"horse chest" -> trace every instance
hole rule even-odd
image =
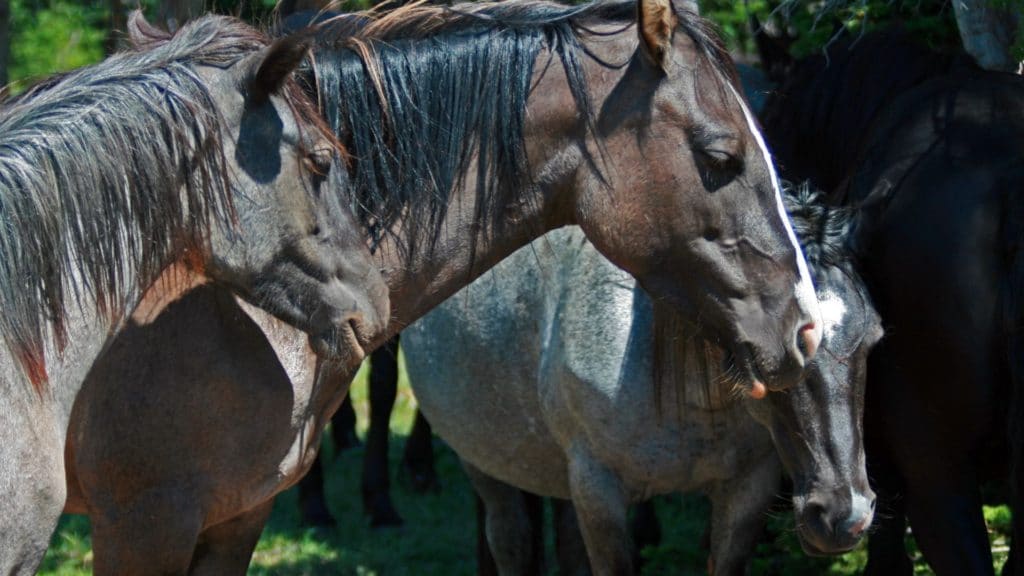
[[[583,442],[592,456],[617,474],[634,498],[641,499],[657,494],[699,489],[717,481],[730,479],[744,473],[747,468],[773,450],[768,433],[749,416],[740,404],[722,410],[708,411],[688,406],[664,405],[662,412],[638,410],[639,416],[630,416],[620,409],[616,418],[577,413],[574,421],[576,429],[569,442]],[[548,422],[556,420],[555,415],[548,415]]]

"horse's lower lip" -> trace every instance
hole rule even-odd
[[[312,345],[315,352],[319,355],[332,358],[351,359],[353,363],[361,362],[366,356],[364,345],[359,339],[356,331],[350,322],[336,329],[327,331],[312,338]]]
[[[741,345],[739,351],[731,351],[730,356],[732,361],[744,376],[746,377],[745,388],[747,395],[756,400],[764,398],[767,394],[767,387],[753,359],[753,351],[749,349],[749,345]]]

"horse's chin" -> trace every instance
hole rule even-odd
[[[802,530],[797,530],[798,539],[802,549],[805,554],[812,557],[827,557],[840,555],[851,551],[857,547],[859,540],[851,544],[843,545],[831,546],[827,548],[820,547],[804,535]]]
[[[362,342],[353,324],[349,323],[310,337],[310,346],[319,357],[333,364],[351,367],[356,366],[366,358],[366,342]]]
[[[758,400],[764,399],[767,395],[768,389],[754,361],[752,352],[741,346],[739,351],[731,351],[723,358],[723,373],[732,374],[738,390],[751,399]]]

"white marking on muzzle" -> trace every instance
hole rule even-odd
[[[864,522],[864,526],[861,527],[862,530],[866,530],[874,519],[871,501],[863,495],[857,492],[852,487],[850,488],[851,500],[851,513],[848,521],[853,524]]]
[[[820,343],[823,333],[823,325],[820,310],[812,281],[801,249],[784,206],[778,179],[774,164],[761,133],[751,113],[744,100],[730,82],[725,82],[742,109],[750,131],[754,136],[767,167],[772,184],[778,212],[797,255],[797,264],[800,278],[795,288],[798,305],[812,320],[816,337]]]

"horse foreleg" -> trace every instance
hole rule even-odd
[[[397,337],[390,340],[372,353],[369,386],[370,419],[365,446],[362,480],[361,486],[364,510],[371,518],[371,526],[376,527],[401,525],[404,521],[394,508],[390,495],[390,477],[388,457],[389,445],[389,423],[397,393],[398,368],[397,364],[398,342]]]
[[[356,432],[356,415],[352,404],[351,395],[347,395],[331,419],[331,436],[334,442],[336,454],[361,445]]]
[[[584,449],[577,446],[569,453],[569,481],[572,498],[592,569],[597,575],[626,575],[634,573],[628,523],[628,498],[620,479],[612,470],[597,461]]]
[[[536,514],[531,514],[529,498],[537,498],[485,474],[467,462],[463,461],[464,468],[477,494],[483,502],[485,513],[485,531],[490,552],[498,573],[502,576],[523,576],[543,574],[543,549],[535,544],[540,540],[535,533],[536,526],[533,520]],[[487,566],[481,563],[481,572],[486,572]]]
[[[301,521],[303,525],[324,528],[329,528],[336,526],[336,521],[327,506],[324,491],[324,483],[323,466],[321,460],[325,455],[322,450],[314,460],[309,470],[298,483],[298,497],[301,513]]]
[[[189,571],[190,576],[229,576],[233,575],[244,576],[250,563],[253,551],[259,539],[273,506],[273,498],[266,502],[230,520],[207,529],[201,535]]]
[[[100,510],[91,514],[92,528],[92,542],[94,558],[93,571],[96,576],[157,574],[183,575],[188,572],[202,527],[203,513],[193,494],[172,488],[147,491],[126,502],[113,503],[107,511]],[[161,520],[154,523],[154,517]]]
[[[476,523],[476,547],[477,569],[477,576],[498,576],[499,572],[488,542],[486,530],[486,507],[482,499],[477,492],[475,493]]]
[[[29,411],[19,412],[11,410],[0,401],[0,434],[3,438],[0,450],[0,574],[9,575],[34,574],[42,560],[65,503],[66,483],[63,462],[63,447],[51,430],[46,429],[50,421],[39,415],[35,421],[24,421],[34,418]],[[38,433],[33,428],[43,428]]]
[[[913,565],[906,552],[905,544],[906,522],[905,489],[894,465],[882,453],[885,448],[881,447],[874,451],[870,445],[867,453],[869,475],[872,481],[872,487],[877,495],[877,506],[878,512],[868,540],[868,562],[863,576],[911,576],[913,572]]]
[[[587,556],[586,547],[579,525],[575,509],[570,501],[552,498],[553,519],[555,526],[555,542],[559,573],[564,576],[588,576],[592,573]]]
[[[954,575],[961,576],[988,576],[994,574],[993,561],[982,510],[982,503],[979,491],[972,478],[956,479],[930,475],[928,482],[921,481],[908,485],[907,511],[915,539],[925,558],[938,576]]]
[[[711,555],[709,562],[709,572],[715,576],[722,575],[744,574],[749,560],[753,553],[758,539],[763,531],[765,516],[781,486],[781,465],[773,451],[746,471],[738,474],[735,478],[717,483],[711,490],[709,495],[712,504]]]
[[[413,427],[406,441],[406,446],[403,453],[401,473],[406,478],[411,489],[416,492],[423,493],[440,490],[440,485],[434,466],[434,456],[432,440],[432,430],[429,423],[423,415],[421,411],[417,410]]]

